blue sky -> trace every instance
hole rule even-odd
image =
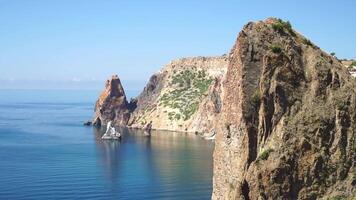
[[[220,55],[229,52],[241,27],[249,21],[260,20],[272,16],[291,21],[294,28],[308,37],[323,49],[329,52],[335,52],[339,58],[356,58],[356,1],[352,0],[327,1],[319,0],[302,0],[294,1],[270,0],[236,1],[182,0],[177,1],[161,0],[130,0],[124,1],[90,0],[0,0],[0,88],[26,88],[33,87],[43,88],[70,87],[74,85],[84,85],[90,88],[103,88],[103,81],[112,74],[118,74],[127,89],[138,89],[144,86],[148,78],[170,60],[182,57]]]

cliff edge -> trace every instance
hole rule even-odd
[[[223,94],[220,125],[215,143],[213,192],[212,199],[327,199],[333,197],[352,198],[355,193],[356,176],[355,165],[356,100],[355,82],[345,67],[335,58],[324,52],[306,38],[292,29],[290,23],[278,19],[270,18],[269,19],[245,25],[230,53],[226,81],[222,88]]]

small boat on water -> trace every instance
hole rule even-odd
[[[121,139],[121,133],[117,131],[116,131],[115,127],[111,126],[112,122],[111,120],[107,125],[107,129],[105,133],[101,138],[101,139],[112,140],[116,140]]]
[[[152,122],[151,120],[145,127],[144,130],[144,136],[149,137],[151,136]]]
[[[212,135],[206,136],[202,137],[206,140],[214,140],[216,135],[216,132],[214,131],[210,134]]]
[[[147,137],[151,136],[151,135],[148,131],[144,131],[144,136],[148,136]]]

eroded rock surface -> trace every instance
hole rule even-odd
[[[228,61],[226,56],[219,57],[202,57],[184,58],[173,61],[164,67],[158,72],[152,76],[141,94],[128,103],[126,99],[125,93],[117,76],[113,77],[107,81],[106,87],[96,103],[94,125],[104,125],[109,121],[114,121],[115,125],[126,126],[133,128],[142,128],[151,120],[153,129],[196,132],[210,136],[216,132],[217,117],[221,110],[221,85],[226,73]]]
[[[133,106],[129,103],[127,101],[125,93],[118,76],[114,75],[110,79],[106,81],[105,89],[102,92],[99,98],[96,103],[95,108],[95,116],[93,121],[93,125],[97,126],[106,125],[109,121],[113,121],[113,125],[122,126],[126,126],[130,117],[131,110],[130,110]]]
[[[204,133],[208,135],[215,131],[214,126],[217,120],[216,117],[220,111],[221,103],[220,89],[221,83],[226,73],[228,60],[225,55],[220,57],[204,57],[184,58],[173,61],[167,65],[161,70],[150,78],[149,82],[137,99],[137,106],[130,119],[129,126],[137,128],[142,128],[147,122],[152,121],[154,129],[170,130],[175,131],[186,131]]]
[[[226,82],[223,86],[222,110],[214,152],[214,174],[212,199],[327,199],[333,197],[340,197],[351,198],[355,195],[355,143],[356,121],[356,85],[346,68],[335,58],[322,51],[307,39],[292,29],[290,24],[273,18],[266,20],[247,24],[239,34],[238,38],[229,56],[229,64],[226,78]]]
[[[313,199],[354,198],[356,181],[355,162],[356,104],[356,82],[340,61],[324,52],[309,40],[292,29],[290,24],[274,18],[266,20],[247,24],[240,33],[236,42],[228,56],[186,58],[173,61],[151,77],[148,84],[137,98],[128,103],[119,79],[115,76],[107,82],[106,87],[96,104],[94,124],[105,124],[112,120],[116,125],[140,128],[152,120],[154,129],[200,132],[207,134],[217,133],[214,155],[213,199]]]

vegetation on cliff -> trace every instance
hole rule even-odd
[[[204,70],[196,70],[188,69],[174,74],[170,83],[169,84],[172,89],[166,92],[160,97],[159,101],[159,105],[170,108],[171,110],[168,114],[170,120],[188,120],[197,110],[202,97],[207,94],[208,89],[214,79],[208,76]]]
[[[353,61],[350,65],[350,67],[356,67],[356,61]]]
[[[166,65],[159,71],[152,76],[144,89],[137,98],[137,107],[132,113],[129,121],[128,126],[134,128],[142,128],[147,122],[152,121],[153,129],[160,129],[176,131],[184,131],[204,133],[211,135],[211,132],[215,126],[217,116],[221,109],[221,93],[220,89],[223,78],[225,76],[228,62],[227,55],[215,57],[201,57],[183,58],[172,61]]]
[[[345,66],[335,57],[324,52],[305,37],[293,30],[291,24],[275,18],[270,18],[266,20],[247,24],[240,33],[236,42],[230,53],[228,69],[225,82],[222,89],[224,91],[222,111],[215,145],[214,158],[214,182],[213,199],[347,199],[354,198],[356,181],[355,170],[356,92],[356,84]]]

